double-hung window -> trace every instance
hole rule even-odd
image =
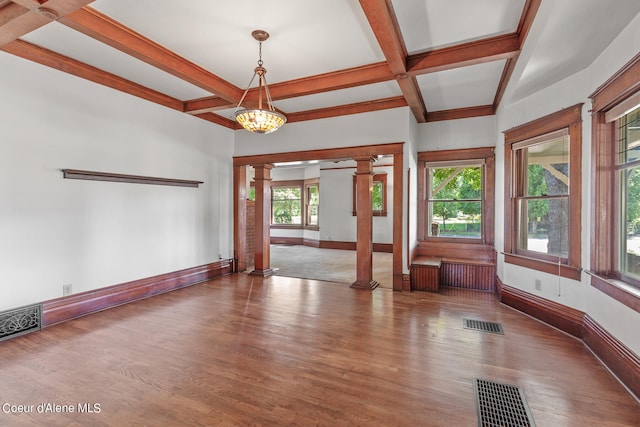
[[[418,153],[418,191],[420,195],[420,202],[418,206],[418,235],[420,241],[429,241],[429,247],[435,250],[437,246],[439,252],[455,256],[453,251],[461,245],[487,245],[493,248],[494,238],[494,201],[495,157],[493,147],[423,152]]]
[[[618,268],[622,277],[629,281],[640,282],[640,105],[632,111],[619,118],[616,123],[618,152],[616,166],[618,187],[616,204],[618,208],[619,222],[618,240],[619,244],[619,251]]]
[[[610,78],[591,95],[592,125],[592,200],[590,273],[592,286],[635,310],[640,311],[640,200],[640,87],[636,76],[640,73],[640,55],[636,55],[633,59]]]
[[[574,106],[505,132],[505,262],[514,264],[578,280],[580,279],[581,251],[580,235],[581,229],[581,103]]]
[[[302,186],[297,186],[272,186],[271,190],[272,200],[272,224],[277,225],[302,225]]]
[[[436,162],[426,164],[428,181],[427,186],[428,191],[427,204],[427,221],[430,225],[427,229],[428,235],[432,237],[443,237],[481,239],[482,234],[483,188],[483,177],[484,163],[477,160],[468,160],[466,161]]]

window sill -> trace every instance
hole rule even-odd
[[[591,277],[591,286],[592,286],[637,312],[640,312],[640,289],[634,286],[622,281],[597,274],[596,272],[588,271],[587,272]]]
[[[506,263],[517,265],[523,267],[532,269],[555,275],[559,275],[563,277],[575,280],[580,282],[582,269],[579,267],[566,265],[524,256],[506,253],[504,253]]]
[[[304,227],[300,224],[271,224],[270,227],[272,229],[301,229]]]

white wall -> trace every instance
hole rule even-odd
[[[344,147],[404,142],[409,138],[407,122],[410,111],[407,107],[393,109],[296,123],[288,123],[276,132],[266,135],[257,135],[246,132],[235,132],[235,156],[262,154]]]
[[[353,215],[353,178],[355,171],[355,167],[342,167],[342,165],[356,164],[353,162],[340,162],[336,168],[321,168],[320,175],[320,240],[347,242],[356,242],[357,217]],[[373,243],[393,243],[393,170],[392,166],[374,166],[374,173],[387,173],[387,216],[373,216]]]
[[[195,266],[232,256],[232,155],[233,133],[223,128],[84,80],[6,54],[0,53],[0,229],[0,310],[16,307],[62,296],[62,285],[71,284],[75,293]],[[205,181],[199,188],[190,188],[62,179],[63,168]]]
[[[586,69],[524,99],[503,103],[497,114],[496,165],[496,250],[503,251],[504,232],[503,228],[504,214],[504,188],[502,184],[504,177],[504,140],[501,132],[578,103],[585,103],[582,112],[583,123],[582,168],[583,172],[582,189],[583,196],[582,211],[582,266],[585,271],[589,269],[591,244],[590,229],[591,220],[590,213],[591,130],[590,103],[588,96],[640,51],[640,14],[629,25],[609,47]],[[634,311],[590,286],[590,280],[584,272],[579,282],[504,263],[504,257],[500,255],[498,259],[498,275],[506,284],[585,312],[637,354],[640,354],[640,336],[637,332],[637,327],[640,323],[640,314]],[[533,284],[537,278],[543,283],[542,291],[536,291]],[[513,74],[515,79],[522,70],[517,67]],[[533,28],[532,33],[535,39],[535,32],[542,30]],[[508,90],[505,99],[510,95]]]
[[[467,148],[490,147],[495,145],[495,140],[497,132],[496,116],[486,116],[482,117],[434,122],[432,122],[418,125],[418,140],[416,147],[418,152]]]

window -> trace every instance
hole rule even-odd
[[[437,245],[439,251],[454,256],[461,243],[493,245],[493,238],[495,158],[493,147],[480,148],[426,152],[418,153],[419,169],[418,191],[421,196],[421,201],[418,206],[419,224],[419,241],[430,241],[430,246]],[[465,257],[459,253],[457,257]]]
[[[637,77],[640,72],[640,55],[636,55],[633,59],[610,78],[591,95],[592,105],[592,169],[591,226],[590,281],[592,286],[634,310],[640,313],[640,274],[638,270],[638,205],[640,199],[639,180],[640,155],[639,128],[640,88]]]
[[[505,133],[505,243],[505,261],[511,263],[579,280],[580,276],[581,182],[581,104],[575,106],[511,130]]]
[[[472,161],[471,163],[464,162],[460,163],[431,164],[427,163],[428,194],[427,201],[427,211],[428,215],[427,222],[431,225],[426,229],[431,237],[473,238],[481,239],[482,211],[483,165]]]
[[[372,212],[373,216],[387,216],[387,173],[382,173],[373,175],[372,198]],[[353,181],[353,216],[357,216],[356,197],[356,177],[354,174]]]
[[[271,184],[271,226],[274,228],[302,228],[314,230],[319,230],[319,178],[313,178],[312,179],[302,180],[274,181]]]
[[[621,276],[627,280],[636,282],[640,281],[640,106],[629,113],[619,118],[616,123],[618,142],[618,157],[616,167],[618,174],[617,180],[620,191],[615,191],[616,196],[620,227],[618,232],[619,252],[618,268]]]
[[[567,128],[563,130],[520,142],[513,145],[513,158],[515,170],[515,194],[517,233],[517,253],[535,256],[549,255],[551,261],[560,258],[566,261],[568,255],[569,161],[569,137]]]
[[[272,186],[271,190],[272,200],[272,224],[285,225],[302,225],[302,218],[301,214],[302,210],[302,190],[301,186]]]
[[[306,213],[305,218],[305,226],[309,228],[317,228],[319,225],[319,184],[317,180],[313,182],[309,182],[305,184],[305,209]]]

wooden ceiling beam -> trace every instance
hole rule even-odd
[[[179,100],[102,70],[68,57],[32,44],[22,40],[17,40],[0,47],[0,50],[10,53],[17,56],[73,75],[129,94],[164,106],[179,111],[183,111],[183,103]]]
[[[210,92],[218,97],[236,104],[241,98],[243,90],[233,85],[203,68],[172,52],[160,45],[92,8],[85,7],[59,20],[63,24],[123,52],[181,79]]]
[[[372,29],[389,67],[418,123],[424,123],[427,110],[415,76],[407,75],[407,52],[392,4],[390,0],[360,0],[360,4]]]
[[[341,116],[369,112],[402,107],[407,107],[407,102],[403,96],[375,100],[356,103],[332,107],[292,113],[287,114],[287,123],[291,123],[312,120]]]
[[[0,10],[0,46],[7,44],[35,30],[52,22],[56,19],[73,12],[94,1],[95,0],[49,0],[45,2],[32,0],[14,0],[11,2],[4,2],[3,6]]]
[[[412,75],[418,75],[474,65],[498,60],[507,59],[516,56],[519,52],[521,47],[517,33],[510,34],[492,37],[412,55],[408,57],[407,64],[408,72]]]
[[[310,95],[364,85],[372,84],[392,80],[393,76],[386,62],[351,68],[273,84],[269,84],[270,93],[274,101],[291,98]],[[206,97],[185,102],[185,112],[192,114],[208,111],[213,111],[234,107],[238,104],[227,102],[217,97]],[[247,102],[256,102],[258,97],[257,88],[249,90],[246,98]]]
[[[495,115],[495,110],[493,105],[487,105],[483,106],[478,106],[436,111],[427,112],[427,122],[443,121],[486,116]]]
[[[523,8],[523,12],[517,28],[517,32],[519,51],[521,50],[525,42],[541,3],[541,0],[527,0]],[[497,110],[502,99],[515,68],[519,54],[519,53],[507,60],[495,95],[493,105],[495,110]]]

